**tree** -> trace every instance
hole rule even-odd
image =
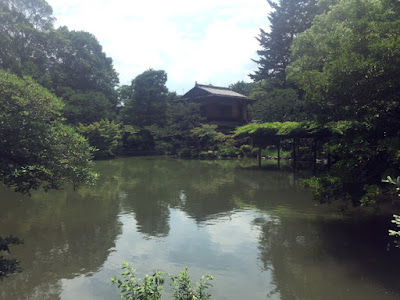
[[[311,23],[318,11],[317,0],[307,0],[303,1],[295,0],[281,0],[277,3],[271,0],[267,0],[269,5],[275,10],[269,14],[270,29],[269,33],[260,28],[260,34],[258,40],[262,49],[257,52],[260,57],[259,60],[254,60],[260,67],[254,74],[250,74],[251,78],[256,81],[266,80],[264,79],[273,80],[278,87],[285,87],[286,83],[286,74],[285,70],[290,61],[290,47],[295,36],[310,27]]]
[[[354,203],[358,203],[362,196],[372,190],[371,185],[379,184],[386,171],[390,168],[400,168],[400,140],[399,135],[400,121],[399,117],[400,109],[400,41],[397,34],[400,30],[400,6],[396,0],[341,0],[327,12],[315,18],[312,26],[294,40],[292,48],[292,61],[287,69],[288,77],[305,91],[305,100],[316,109],[318,118],[321,124],[336,120],[339,127],[345,124],[345,130],[338,129],[342,134],[331,139],[324,147],[325,151],[334,156],[334,164],[328,175],[339,179],[352,198]],[[327,188],[321,183],[320,189]]]
[[[19,0],[5,0],[0,2],[0,67],[4,69],[20,75],[29,75],[42,82],[47,80],[46,71],[49,69],[47,64],[49,55],[45,44],[46,35],[53,27],[52,8],[43,0],[29,0],[25,1]]]
[[[117,124],[112,121],[106,120],[104,119],[99,122],[95,122],[85,126],[81,124],[79,126],[77,129],[81,134],[88,138],[88,140],[91,146],[96,147],[97,150],[94,155],[96,159],[102,159],[111,157],[115,156],[122,139],[122,124],[119,123]]]
[[[239,81],[235,83],[230,85],[229,88],[234,91],[241,94],[246,96],[250,96],[252,89],[256,87],[256,84],[254,83],[247,83],[243,81]]]
[[[68,87],[74,90],[85,92],[93,91],[103,93],[110,103],[115,107],[117,104],[117,93],[115,89],[119,81],[118,76],[113,67],[111,58],[107,57],[97,39],[90,33],[83,31],[71,31],[66,27],[60,27],[49,36],[49,41],[52,45],[56,61],[50,70],[53,85],[52,87],[58,96],[62,96],[63,87]]]
[[[146,126],[154,138],[155,150],[160,153],[169,153],[176,154],[181,152],[185,149],[188,149],[193,146],[193,140],[191,130],[199,126],[203,118],[201,117],[199,105],[194,103],[169,103],[166,114],[166,121],[165,125],[161,127],[156,125]]]
[[[300,121],[308,118],[302,99],[303,94],[293,82],[287,82],[286,77],[286,68],[290,61],[290,47],[295,37],[302,32],[311,26],[311,22],[321,9],[317,4],[318,0],[308,0],[304,1],[294,0],[282,0],[275,2],[268,0],[268,2],[273,9],[268,18],[270,22],[270,32],[262,30],[258,39],[262,50],[256,51],[260,57],[257,61],[259,69],[249,76],[259,84],[252,91],[251,97],[259,101],[252,106],[251,113],[252,118],[258,120],[274,122],[275,121]]]
[[[312,27],[301,35],[294,41],[292,49],[293,55],[293,62],[288,68],[288,76],[305,90],[308,101],[318,107],[320,116],[325,120],[356,119],[360,121],[373,120],[377,122],[384,116],[388,117],[388,121],[398,120],[395,113],[398,109],[398,100],[400,96],[398,78],[400,73],[399,62],[400,42],[397,36],[400,26],[399,18],[400,14],[397,1],[391,0],[365,1],[353,0],[341,1],[328,12],[316,18]]]
[[[61,27],[55,30],[53,26],[54,19],[51,6],[44,0],[5,0],[0,2],[0,68],[21,76],[27,75],[32,77],[37,82],[64,99],[67,104],[66,108],[69,119],[75,123],[80,122],[84,123],[98,121],[104,118],[109,118],[115,113],[117,104],[117,94],[115,88],[118,83],[118,75],[113,68],[112,59],[106,56],[97,40],[92,34],[82,31],[71,31],[66,27]],[[84,107],[89,107],[97,113],[97,117],[87,120],[81,118],[88,114]]]
[[[297,121],[304,120],[306,116],[302,112],[302,103],[298,96],[298,92],[294,89],[289,88],[285,89],[272,89],[268,91],[264,87],[265,81],[262,81],[258,87],[253,89],[251,93],[251,98],[257,100],[249,109],[251,119],[264,122],[276,122]]]
[[[1,70],[0,73],[0,179],[6,184],[18,192],[27,193],[42,186],[45,190],[61,188],[63,181],[69,181],[74,187],[80,184],[93,182],[97,175],[91,171],[91,149],[86,140],[73,129],[61,123],[60,111],[63,105],[61,101],[47,90],[29,78],[22,79]]]
[[[76,125],[80,123],[84,124],[88,124],[101,121],[103,119],[113,119],[115,116],[115,107],[107,98],[104,93],[93,91],[82,92],[68,88],[64,88],[62,94],[62,99],[65,104],[62,110],[62,113],[68,123]]]
[[[134,78],[130,87],[130,93],[128,87],[123,87],[120,91],[124,91],[124,95],[128,95],[129,98],[125,100],[125,105],[121,112],[122,117],[125,124],[130,124],[141,127],[152,125],[156,125],[161,126],[165,124],[166,120],[166,115],[168,94],[168,90],[165,85],[167,80],[167,74],[163,71],[150,69]]]
[[[16,76],[0,70],[0,180],[15,191],[28,194],[42,186],[45,190],[54,189],[60,189],[64,181],[70,182],[75,187],[81,184],[93,182],[98,175],[91,170],[91,149],[86,140],[70,127],[62,124],[60,111],[63,105],[61,101],[47,90],[36,83],[30,78],[26,77],[22,79]],[[0,279],[19,270],[18,261],[11,259],[5,259],[0,255]],[[19,239],[11,237],[5,238],[0,237],[0,251],[9,251],[9,245],[22,243]]]

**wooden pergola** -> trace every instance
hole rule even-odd
[[[281,153],[281,141],[287,139],[292,139],[294,169],[297,162],[297,152],[296,150],[299,139],[307,138],[308,139],[313,139],[313,151],[314,173],[316,172],[317,154],[317,144],[318,140],[330,138],[335,135],[342,135],[350,128],[365,126],[363,123],[352,121],[347,121],[333,122],[322,124],[312,121],[305,121],[303,122],[276,122],[257,124],[251,124],[243,126],[237,128],[234,135],[237,137],[248,137],[252,139],[254,145],[259,148],[258,157],[258,164],[261,168],[261,150],[267,146],[272,145],[276,145],[278,150],[278,167],[280,167]],[[328,153],[328,164],[330,164],[330,156]]]

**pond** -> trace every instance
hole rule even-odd
[[[387,233],[391,218],[344,217],[335,206],[315,204],[310,191],[304,190],[295,174],[266,168],[258,169],[256,160],[224,160],[214,161],[182,160],[164,157],[135,157],[96,162],[95,168],[103,175],[97,185],[92,187],[82,187],[75,191],[68,187],[61,191],[36,192],[30,197],[19,195],[4,187],[0,188],[0,235],[16,235],[24,240],[24,245],[13,246],[11,256],[20,259],[23,272],[0,281],[0,299],[120,299],[116,286],[110,286],[110,278],[121,273],[120,267],[124,261],[132,262],[140,277],[158,270],[176,274],[187,265],[189,273],[195,281],[208,272],[215,277],[211,291],[215,299],[400,299],[400,250],[393,247]],[[169,288],[166,284],[166,299]]]

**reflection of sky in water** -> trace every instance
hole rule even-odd
[[[62,280],[62,299],[111,299],[115,298],[116,287],[107,290],[101,285],[110,283],[106,279],[120,273],[119,269],[124,260],[132,262],[137,271],[137,276],[143,276],[158,269],[175,275],[186,266],[189,268],[189,273],[196,282],[201,276],[207,273],[212,274],[215,278],[213,291],[213,297],[220,299],[244,299],[250,294],[254,295],[254,299],[264,298],[268,291],[273,290],[271,271],[261,271],[258,258],[259,251],[257,247],[259,233],[259,228],[250,224],[255,217],[253,211],[244,211],[209,222],[208,225],[199,224],[180,210],[170,209],[170,231],[168,236],[164,237],[143,238],[143,234],[137,231],[137,224],[133,215],[125,214],[119,216],[119,220],[122,224],[122,234],[118,236],[115,247],[99,272],[89,277],[78,276],[70,280]],[[165,294],[170,289],[165,285]]]
[[[121,273],[121,266],[124,261],[132,262],[137,271],[137,276],[142,277],[156,270],[177,274],[187,265],[194,282],[207,272],[214,276],[212,295],[217,299],[375,299],[397,299],[400,284],[398,276],[399,252],[386,252],[388,224],[345,220],[330,206],[320,206],[311,200],[311,194],[302,188],[292,173],[262,170],[252,167],[256,160],[206,161],[179,160],[147,157],[143,158],[123,158],[95,163],[102,175],[98,186],[57,192],[33,194],[32,198],[17,196],[7,190],[0,193],[0,235],[8,232],[25,239],[25,244],[12,248],[12,253],[23,262],[24,272],[0,283],[0,299],[120,299],[116,286],[110,286],[110,278]],[[167,282],[164,290],[170,290]]]
[[[249,294],[254,295],[254,299],[261,299],[273,288],[271,271],[261,271],[258,259],[257,239],[260,233],[258,228],[250,224],[254,217],[254,213],[247,211],[239,212],[231,216],[216,220],[207,225],[198,225],[194,219],[190,218],[180,210],[170,209],[170,232],[168,236],[143,239],[143,234],[137,232],[136,221],[132,215],[120,215],[120,221],[123,225],[121,234],[118,238],[114,249],[99,272],[90,277],[79,276],[69,280],[62,280],[63,288],[62,299],[93,299],[113,299],[116,291],[115,287],[110,288],[114,294],[109,291],[95,292],[104,289],[101,283],[108,284],[104,279],[120,273],[119,269],[124,260],[132,262],[137,271],[137,276],[143,276],[157,269],[177,275],[186,265],[189,269],[189,273],[196,282],[201,276],[207,273],[212,274],[215,278],[213,292],[213,297],[220,299],[245,299]],[[170,289],[166,285],[165,294]]]
[[[170,209],[170,231],[168,237],[142,240],[134,230],[134,220],[124,221],[123,234],[117,242],[117,248],[126,253],[115,253],[118,257],[130,257],[135,266],[141,274],[145,270],[154,270],[162,266],[161,270],[176,274],[187,265],[190,273],[196,281],[204,274],[209,273],[216,277],[214,284],[219,288],[214,288],[213,295],[219,299],[239,299],[260,290],[265,294],[261,287],[272,280],[268,272],[261,272],[259,267],[257,258],[258,254],[257,243],[259,232],[250,225],[253,215],[248,212],[243,212],[219,219],[213,220],[213,224],[205,225],[198,225],[194,219],[190,218],[180,210]],[[245,286],[237,285],[238,281],[246,284]]]

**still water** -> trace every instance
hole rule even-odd
[[[110,284],[110,277],[120,273],[120,265],[125,261],[133,262],[139,277],[157,270],[176,274],[186,266],[195,282],[206,273],[214,275],[212,296],[219,299],[400,299],[400,251],[392,247],[387,233],[390,218],[344,217],[336,207],[314,203],[310,193],[302,188],[296,176],[289,172],[256,168],[256,160],[205,161],[187,160],[159,157],[135,157],[96,162],[96,168],[102,175],[99,183],[94,187],[81,187],[75,192],[70,188],[56,192],[36,192],[30,197],[21,196],[3,187],[0,188],[0,236],[12,234],[25,240],[25,244],[12,247],[12,256],[22,261],[23,272],[0,282],[0,299],[119,299],[118,289]],[[167,299],[169,288],[166,284],[164,293]]]

